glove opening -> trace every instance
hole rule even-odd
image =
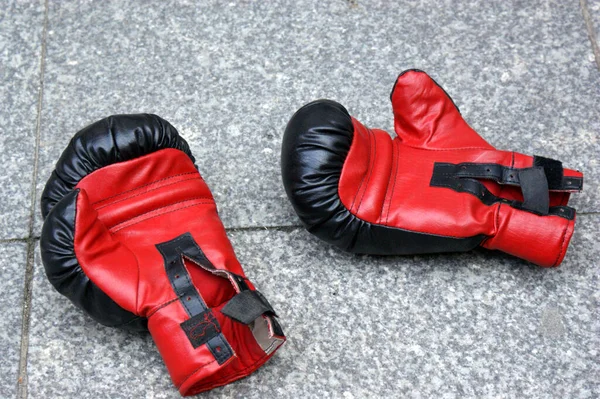
[[[183,254],[184,260],[192,263],[213,278],[226,279],[231,283],[225,288],[222,284],[218,284],[220,292],[235,292],[219,312],[239,323],[246,325],[252,333],[256,342],[268,356],[286,341],[282,329],[276,319],[277,315],[267,299],[258,291],[252,288],[247,278],[229,271],[215,268],[212,264],[198,261]],[[199,284],[197,288],[202,292],[206,284]]]

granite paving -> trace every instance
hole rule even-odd
[[[0,239],[19,237],[23,238],[28,235],[31,201],[32,174],[34,162],[37,111],[44,10],[43,1],[11,1],[2,1],[0,16],[0,102],[2,110],[0,112],[0,164],[2,168],[0,175]]]
[[[543,269],[501,253],[481,250],[464,254],[428,256],[392,257],[353,256],[326,245],[299,229],[231,232],[230,236],[248,276],[274,305],[289,340],[270,362],[248,378],[199,396],[219,398],[292,398],[439,397],[450,398],[483,397],[597,398],[600,393],[600,296],[598,291],[600,248],[598,241],[600,215],[581,217],[565,261],[559,269]],[[97,397],[126,398],[135,397],[178,398],[150,337],[99,326],[51,288],[37,261],[34,287],[29,354],[29,395],[33,398],[58,397],[89,398]]]
[[[155,1],[141,3],[105,2],[101,8],[93,2],[50,1],[45,85],[42,118],[38,192],[43,185],[72,134],[93,121],[115,113],[149,112],[159,114],[174,124],[189,141],[200,168],[213,190],[227,227],[294,225],[298,223],[285,197],[279,177],[280,140],[286,124],[293,112],[306,102],[325,97],[342,102],[357,118],[374,127],[393,129],[389,95],[396,76],[407,67],[427,70],[452,95],[467,120],[487,139],[499,148],[554,157],[586,173],[586,191],[573,201],[581,211],[600,211],[598,152],[600,78],[577,1],[428,1],[410,2],[321,0],[281,1],[195,2]]]
[[[0,398],[14,397],[16,393],[18,374],[20,339],[21,341],[22,299],[26,259],[26,244],[22,242],[15,242],[11,243],[0,243],[0,289],[0,308],[2,312],[0,319]]]
[[[276,308],[289,340],[270,362],[248,378],[198,396],[214,398],[491,398],[600,398],[600,245],[600,76],[581,6],[586,6],[597,38],[600,33],[600,0],[413,0],[231,1],[151,0],[146,2],[5,0],[0,7],[0,246],[0,398],[179,398],[150,336],[99,326],[55,291],[47,281],[39,257],[39,197],[53,166],[74,133],[95,120],[117,113],[153,112],[170,121],[189,142],[200,170],[213,192],[223,219],[246,273]],[[560,269],[543,269],[504,254],[481,249],[465,254],[395,257],[353,256],[326,245],[302,229],[285,195],[280,178],[279,154],[282,135],[289,117],[303,104],[321,97],[337,100],[366,125],[394,131],[389,96],[397,74],[408,68],[424,69],[448,91],[470,125],[497,148],[556,158],[585,174],[584,191],[571,199],[579,214],[571,245]],[[29,245],[35,245],[35,259],[26,258]],[[32,205],[32,183],[37,191]],[[19,376],[19,363],[27,366]]]

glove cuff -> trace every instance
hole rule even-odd
[[[575,209],[564,206],[550,208],[551,214],[543,216],[515,208],[505,204],[499,204],[495,222],[496,234],[485,241],[482,246],[489,249],[497,249],[508,253],[544,267],[556,267],[561,263],[564,257],[574,230],[575,218]]]
[[[148,311],[148,327],[168,369],[172,379],[182,395],[193,395],[247,376],[266,362],[285,340],[274,311],[269,303],[244,276],[223,268],[217,268],[211,263],[188,232],[169,241],[156,245],[164,260],[166,273],[176,297]]]
[[[247,289],[234,296],[230,301],[215,308],[207,309],[191,318],[176,300],[165,305],[150,316],[148,322],[148,327],[173,381],[182,396],[193,395],[231,382],[249,375],[265,363],[284,342],[285,338],[270,305],[258,291]]]

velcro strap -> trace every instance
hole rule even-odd
[[[233,297],[221,310],[221,313],[243,324],[248,325],[265,313],[275,314],[274,310],[264,296],[259,292],[255,290],[247,290],[241,292]]]
[[[491,205],[498,202],[506,203],[515,208],[524,210],[541,215],[555,215],[571,220],[575,217],[575,210],[566,206],[557,206],[549,207],[549,194],[550,183],[547,177],[548,170],[554,169],[555,176],[554,181],[559,174],[556,170],[558,163],[549,162],[544,166],[537,166],[521,169],[505,167],[501,165],[464,163],[460,164],[435,163],[430,185],[434,187],[445,187],[461,193],[468,193],[477,197],[486,205]],[[483,183],[476,178],[489,178],[504,184],[521,185],[524,201],[511,200],[494,195]],[[563,177],[563,184],[560,189],[571,189],[571,187],[581,186],[582,178]]]
[[[436,163],[434,173],[438,175],[449,176],[460,178],[477,178],[490,179],[502,184],[513,185],[517,186],[522,184],[519,177],[519,171],[524,170],[520,168],[512,168],[498,164],[484,163],[462,163],[458,164]],[[563,175],[564,170],[561,162],[551,159],[538,156],[534,156],[533,167],[539,167],[543,168],[548,184],[548,188],[553,191],[580,191],[583,185],[583,181],[582,177],[566,176]]]
[[[549,196],[548,181],[543,167],[538,167],[540,166],[519,170],[519,178],[524,199],[521,208],[542,215],[548,215],[549,211]]]
[[[185,233],[169,241],[156,245],[164,260],[165,268],[168,278],[174,291],[177,295],[182,306],[191,318],[179,324],[194,348],[205,344],[213,355],[218,364],[222,364],[234,355],[233,350],[222,333],[220,325],[212,310],[208,308],[202,297],[194,285],[191,277],[184,263],[184,256],[206,271],[213,272],[215,268],[206,257],[190,233]]]
[[[538,156],[533,156],[533,167],[543,167],[547,181],[550,188],[559,188],[563,186],[563,169],[562,164],[560,161],[549,158]]]

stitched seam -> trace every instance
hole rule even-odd
[[[494,180],[498,182],[502,181],[502,179],[497,179],[497,177],[492,175],[487,175],[480,173],[474,173],[458,172],[456,173],[436,173],[436,175],[446,176],[463,177],[477,177],[492,180]],[[515,185],[518,183],[514,183]],[[519,170],[514,170],[517,171]]]
[[[391,169],[390,174],[386,188],[386,194],[384,197],[384,201],[381,212],[380,219],[381,221],[385,212],[386,214],[385,224],[387,224],[387,216],[389,216],[389,210],[391,205],[391,201],[393,196],[393,191],[395,184],[395,177],[397,169],[397,156],[395,156],[397,151],[396,148],[396,139],[392,143],[392,165]],[[389,193],[389,201],[388,198],[388,191]]]
[[[495,224],[494,228],[495,230],[493,236],[494,236],[498,233],[499,229],[499,217],[501,206],[504,204],[500,203],[499,204],[496,211]]]
[[[344,203],[341,198],[339,190],[341,178],[338,182],[337,197],[339,201],[341,206],[345,210],[354,218],[359,221],[369,225],[375,226],[379,226],[386,227],[383,224],[370,222],[356,215],[351,211],[352,207],[348,208]],[[399,227],[387,226],[393,229],[396,229],[411,233],[418,234],[424,234],[431,235],[436,237],[449,238],[463,239],[473,238],[473,236],[462,237],[431,232],[410,230],[405,228]],[[424,150],[422,148],[416,147],[406,146],[413,148]],[[484,149],[489,150],[488,147]]]
[[[127,160],[121,160],[104,165],[98,168],[91,171],[84,173],[86,174],[75,179],[77,181],[73,184],[66,181],[71,180],[62,176],[58,173],[62,173],[56,167],[53,171],[58,179],[62,181],[69,192],[74,190],[78,188],[79,183],[85,178],[95,173],[105,167],[112,165],[121,163],[124,164],[131,162],[137,159],[141,158],[164,151],[169,150],[177,150],[183,152],[192,162],[196,162],[192,160],[193,156],[178,148],[174,147],[164,147],[166,148],[161,148],[138,157]],[[62,198],[67,194],[63,194],[58,200],[54,201],[54,205]],[[176,141],[180,141],[180,137],[176,137]],[[195,172],[188,172],[191,173],[197,173]]]
[[[218,361],[216,359],[199,367],[192,372],[190,374],[181,384],[177,386],[177,390],[178,389],[187,382],[188,379],[190,378],[197,372],[203,368],[207,367],[212,364]],[[205,343],[204,345],[206,345]],[[232,357],[233,359],[233,356]]]
[[[140,283],[140,276],[141,272],[140,269],[139,262],[136,256],[134,256],[136,263],[137,271],[137,275],[136,294],[135,305],[136,313],[139,314],[139,295],[140,287],[139,289]]]
[[[180,176],[192,174],[196,174],[199,172],[186,172],[161,179],[133,188],[108,197],[95,202],[90,205],[95,205],[102,202],[107,201],[115,197],[117,197],[126,193],[140,189],[154,184]],[[197,176],[201,179],[203,178],[199,176]]]
[[[394,192],[395,192],[395,187],[397,179],[399,166],[399,160],[400,146],[399,141],[395,140],[394,139],[395,145],[397,148],[396,167],[395,169],[393,185],[390,200],[388,204],[388,206],[385,225],[388,225],[389,215]]]
[[[183,267],[185,271],[185,276],[184,276],[187,282],[187,284],[195,289],[194,285],[192,284],[191,279],[189,274],[189,270],[185,267],[185,263],[183,260],[183,258],[180,253],[182,264],[183,262]],[[185,300],[182,300],[181,303],[186,310],[189,316],[193,313],[189,306]],[[203,298],[202,298],[196,290],[201,301],[204,302]]]
[[[150,311],[146,317],[149,318],[156,313],[169,305],[178,301],[179,301],[180,297],[181,296],[177,296],[177,297],[160,305],[157,306]]]
[[[365,178],[370,170],[367,170],[363,175],[359,186],[357,190],[351,205],[350,209],[353,209],[354,207],[355,202],[362,188]],[[371,162],[371,150],[369,147],[368,158],[368,167],[370,166]],[[369,145],[371,142],[371,133],[370,129],[366,129],[368,134],[369,134]]]
[[[513,184],[507,183],[502,183],[501,181],[497,181],[500,185],[500,190],[497,197],[504,198],[505,184],[521,187],[522,187],[521,182]],[[515,156],[515,151],[511,152],[511,161],[510,168],[509,170],[513,173],[517,173],[517,176],[519,172],[518,170],[514,170]]]
[[[200,177],[194,177],[186,179],[180,180],[179,180],[175,182],[171,182],[167,184],[161,185],[143,192],[119,199],[113,202],[112,202],[99,206],[96,210],[102,209],[109,206],[143,195],[163,188],[166,187],[184,182],[197,179],[202,180],[198,178]]]
[[[137,311],[137,300],[138,292],[136,292],[136,309],[135,313],[128,310],[124,308],[111,297],[102,290],[85,272],[81,264],[82,264],[78,258],[75,249],[75,241],[77,236],[76,232],[78,228],[78,220],[77,215],[79,212],[78,202],[80,197],[81,191],[79,191],[75,200],[75,211],[73,225],[73,247],[72,251],[76,261],[79,267],[79,271],[85,275],[87,279],[91,282],[103,293],[111,300],[123,310],[136,316],[131,320],[125,323],[120,324],[115,326],[125,325],[130,323],[141,317]],[[139,272],[139,262],[138,264],[138,274]],[[138,275],[138,285],[139,283],[139,273]],[[137,257],[136,262],[137,264]]]
[[[445,149],[429,148],[425,148],[417,146],[410,145],[405,143],[403,143],[403,145],[411,148],[426,151],[448,151],[465,150],[478,149],[483,150],[492,151],[494,150],[487,147],[467,147],[451,148]]]
[[[458,191],[449,183],[448,183],[439,182],[432,186],[433,187],[440,187],[449,188],[458,193],[464,193],[472,195],[478,198],[480,198],[478,194],[464,188],[464,191]],[[482,202],[483,204],[487,206],[491,206],[486,204]]]
[[[561,259],[561,255],[563,255],[563,250],[566,238],[566,234],[569,227],[569,225],[571,222],[569,221],[566,226],[563,232],[561,246],[558,254],[553,264],[553,268],[557,266],[560,259]],[[565,247],[565,251],[566,253],[566,249]]]
[[[468,194],[472,195],[480,199],[485,206],[492,206],[498,203],[502,204],[502,200],[504,199],[499,196],[495,197],[499,198],[490,204],[485,204],[478,194],[466,189],[462,191],[457,191],[454,186],[450,185],[450,183],[437,182],[430,187],[436,187],[449,188],[457,193]],[[550,213],[544,216],[555,216],[564,218],[568,220],[573,220],[569,219],[567,215],[563,215],[559,214]],[[530,211],[519,208],[514,208],[520,210],[527,212],[532,212]],[[557,207],[550,207],[553,208],[559,208]],[[567,208],[569,207],[563,206]]]
[[[222,271],[228,274],[231,273],[227,270],[223,269],[218,269],[210,260],[204,252],[200,247],[195,240],[192,240],[192,244],[197,248],[200,253],[204,255],[205,258],[212,267],[217,271]],[[216,274],[211,270],[207,269],[206,266],[203,265],[199,262],[195,260],[190,258],[184,254],[183,255],[183,256],[206,271],[212,274],[220,277],[223,278],[223,277]]]
[[[194,197],[183,200],[162,206],[151,210],[132,217],[122,221],[110,227],[109,230],[114,228],[129,221],[164,208],[165,208],[185,202],[190,201],[201,199],[211,199],[210,197],[202,196],[200,197]]]
[[[441,182],[437,182],[433,187],[442,187],[449,188],[459,193],[471,193],[468,191],[456,191],[452,185],[448,183]]]
[[[499,221],[499,217],[500,209],[503,204],[499,202],[498,206],[495,211],[494,224],[494,232],[490,235],[485,238],[479,245],[483,247],[485,243],[496,236],[498,232]]]
[[[440,234],[439,232],[435,232],[421,231],[410,230],[406,228],[390,226],[386,226],[391,228],[401,230],[410,233],[419,234],[430,235],[443,238],[451,238],[462,239],[473,238],[473,236],[456,236],[452,235]],[[355,215],[348,209],[344,206],[345,209],[357,220],[373,226],[378,226],[387,227],[379,223],[375,223],[367,221]]]
[[[264,353],[266,354],[260,357],[256,362],[234,374],[225,376],[219,379],[211,381],[210,383],[206,383],[198,386],[194,385],[196,389],[200,390],[207,386],[211,386],[211,384],[219,384],[220,382],[230,380],[245,374],[247,371],[252,369],[256,367],[256,365],[264,361],[264,359],[269,357],[273,355]],[[184,384],[189,378],[204,366],[203,366],[193,372],[180,386]]]
[[[133,223],[122,226],[123,222],[116,225],[110,228],[113,234],[123,229],[142,222],[159,216],[180,210],[195,206],[206,204],[212,204],[215,202],[210,201],[208,202],[201,202],[187,206],[178,208],[168,211],[157,214],[150,217],[139,220]],[[155,210],[142,214],[128,220],[133,220],[149,213],[157,211]],[[194,199],[189,199],[187,200],[178,202],[178,203],[171,204],[166,207],[189,201]],[[121,226],[121,227],[115,229],[116,226]],[[160,209],[162,208],[157,208]]]
[[[185,259],[203,269],[203,270],[221,278],[225,279],[231,283],[237,295],[242,291],[238,284],[232,276],[234,273],[229,271],[229,270],[217,268],[208,258],[201,249],[194,239],[193,244],[204,256],[207,261],[214,269],[210,269],[201,263],[193,259],[184,253],[182,254]],[[225,273],[227,277],[223,277],[220,273]],[[249,280],[244,276],[239,276],[246,280]]]
[[[113,325],[108,326],[108,327],[115,328],[119,328],[133,323],[141,319],[143,319],[145,318],[141,316],[137,316],[124,323]]]
[[[362,193],[360,201],[356,209],[357,214],[361,206],[367,190],[368,189],[368,185],[373,172],[376,160],[376,134],[371,132],[370,128],[368,131],[369,131],[373,138],[373,150],[372,165],[370,165],[370,168],[363,193]]]

